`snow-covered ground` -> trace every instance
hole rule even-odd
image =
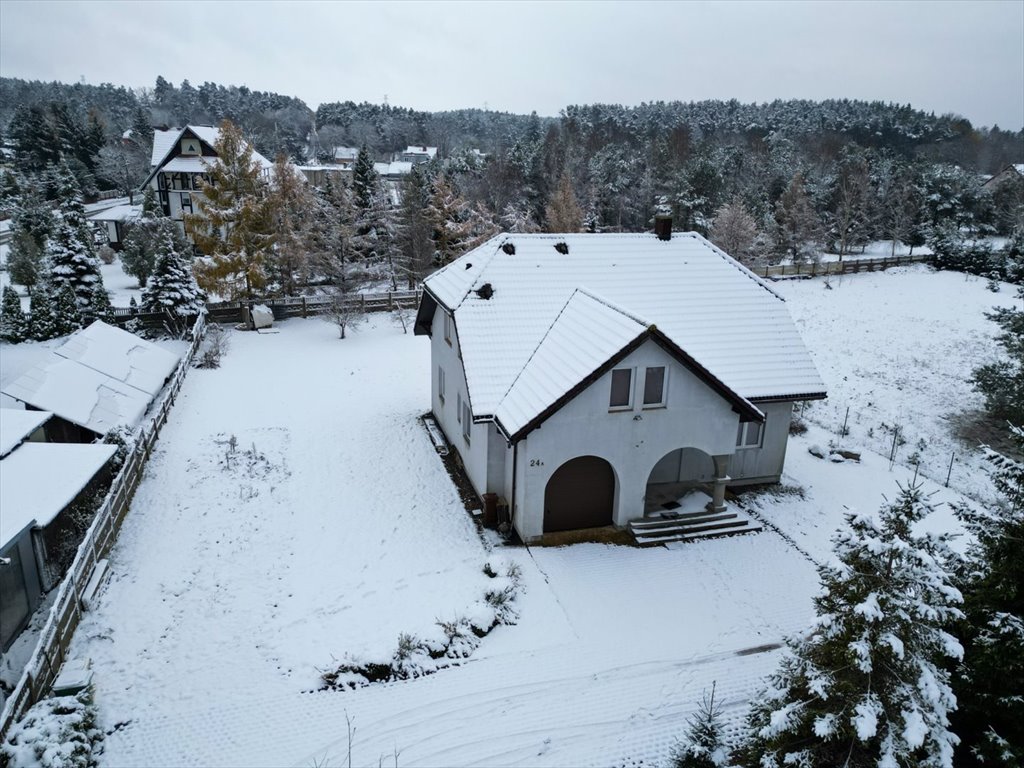
[[[72,652],[92,658],[102,725],[109,731],[104,764],[347,766],[352,721],[351,765],[647,765],[663,763],[704,690],[716,681],[730,721],[737,724],[760,680],[778,661],[773,645],[807,625],[816,584],[814,563],[829,557],[829,537],[847,508],[874,509],[914,475],[904,464],[920,429],[925,474],[955,442],[946,414],[981,403],[962,379],[971,368],[996,354],[984,311],[1013,294],[987,292],[984,281],[917,268],[833,279],[779,284],[833,396],[807,409],[810,432],[791,441],[783,488],[743,498],[770,526],[761,534],[648,549],[589,544],[558,548],[509,548],[478,534],[417,419],[429,402],[429,344],[402,333],[380,315],[345,342],[321,319],[285,321],[270,334],[234,333],[222,369],[189,373],[111,557],[112,580],[76,635]],[[465,614],[487,586],[482,565],[512,560],[524,570],[519,625],[493,630],[467,662],[428,677],[342,692],[318,691],[318,673],[344,657],[387,661],[400,633],[429,634],[435,621]],[[864,446],[863,462],[835,464],[810,456],[807,448],[835,437],[847,401],[863,401],[844,446]],[[887,445],[867,432],[875,420],[901,417],[909,439],[890,470]],[[957,460],[952,486],[983,494],[986,483],[974,457]],[[947,505],[927,524],[957,530]],[[958,493],[929,484],[935,503],[961,500]]]
[[[101,264],[100,269],[104,285],[110,296],[112,305],[116,307],[128,307],[133,296],[139,303],[142,292],[138,284],[138,280],[124,272],[119,257],[110,264]],[[23,310],[28,311],[31,303],[23,286],[14,285],[20,296]],[[6,271],[0,271],[0,290],[10,284],[10,274]]]

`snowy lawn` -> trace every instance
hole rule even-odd
[[[105,288],[110,296],[112,307],[128,307],[133,297],[137,302],[141,301],[141,291],[137,279],[128,275],[124,270],[118,257],[110,264],[100,264],[100,270]],[[20,296],[23,310],[28,311],[30,307],[30,301],[24,286],[14,285],[15,289]],[[0,289],[10,284],[10,273],[6,271],[0,271]]]
[[[956,452],[950,485],[962,492],[980,499],[992,493],[977,446],[961,442],[955,435],[955,417],[983,406],[983,399],[968,382],[973,369],[996,358],[1002,351],[992,339],[999,328],[984,317],[996,305],[1013,306],[1015,288],[1005,283],[999,293],[989,292],[983,279],[952,272],[937,272],[924,265],[830,279],[831,291],[822,279],[774,282],[773,287],[783,295],[828,389],[829,400],[807,404],[805,419],[826,429],[834,440],[855,450],[862,445],[888,458],[893,440],[892,427],[899,426],[904,444],[897,447],[896,462],[909,467],[916,452],[923,476],[944,484],[952,453]],[[848,437],[838,437],[849,407]]]
[[[347,763],[346,713],[354,722],[353,765],[374,765],[400,751],[399,765],[594,765],[664,758],[704,689],[716,680],[733,722],[740,718],[759,678],[775,665],[778,652],[764,649],[807,624],[816,578],[812,565],[775,533],[644,550],[595,544],[560,548],[505,548],[480,538],[417,419],[429,401],[429,343],[396,330],[380,315],[349,340],[339,341],[335,328],[318,319],[286,321],[273,334],[233,333],[221,370],[190,372],[111,557],[112,580],[76,635],[73,652],[93,659],[101,724],[108,731],[106,764],[342,765]],[[481,566],[510,560],[524,569],[519,625],[494,629],[467,662],[428,677],[340,692],[316,692],[319,671],[347,653],[363,659],[388,660],[400,632],[430,633],[436,618],[451,619],[468,611],[488,585]]]

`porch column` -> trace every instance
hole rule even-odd
[[[708,503],[706,507],[708,511],[715,513],[720,513],[724,512],[726,508],[725,499],[725,491],[727,483],[732,479],[727,475],[729,455],[712,456],[714,466],[713,489],[712,501]]]

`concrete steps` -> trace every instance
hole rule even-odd
[[[688,541],[698,539],[711,538],[756,532],[762,530],[762,526],[734,507],[730,507],[726,511],[719,513],[704,511],[675,514],[662,514],[640,518],[629,523],[629,528],[639,546],[652,546],[677,541]]]

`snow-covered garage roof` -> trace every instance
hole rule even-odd
[[[0,518],[0,543],[4,543],[34,521],[41,526],[47,525],[82,491],[116,451],[115,445],[90,444],[28,443],[21,446],[0,461],[0,509],[4,510]]]
[[[179,356],[133,334],[100,321],[96,321],[88,327],[72,335],[55,353],[60,356],[75,361],[146,393],[152,397],[159,393],[167,379],[174,371],[179,361]]]
[[[612,319],[608,307],[643,319],[729,391],[746,400],[821,397],[826,389],[780,296],[761,279],[695,233],[675,233],[667,241],[650,234],[499,235],[426,279],[427,293],[454,314],[473,413],[476,418],[503,415],[518,424],[552,393],[562,389],[614,343],[599,340],[600,333],[625,332],[628,323]],[[566,354],[588,324],[602,331],[586,336],[594,346],[585,358],[570,366]],[[554,337],[546,338],[565,309],[569,313]],[[585,289],[591,296],[573,296],[577,289]],[[488,283],[493,293],[481,290]]]
[[[141,217],[143,205],[117,205],[98,212],[87,215],[87,220],[94,222],[117,221],[121,222],[134,220]]]
[[[0,408],[0,458],[4,457],[13,450],[52,416],[51,412],[32,410],[25,410],[13,408]]]

